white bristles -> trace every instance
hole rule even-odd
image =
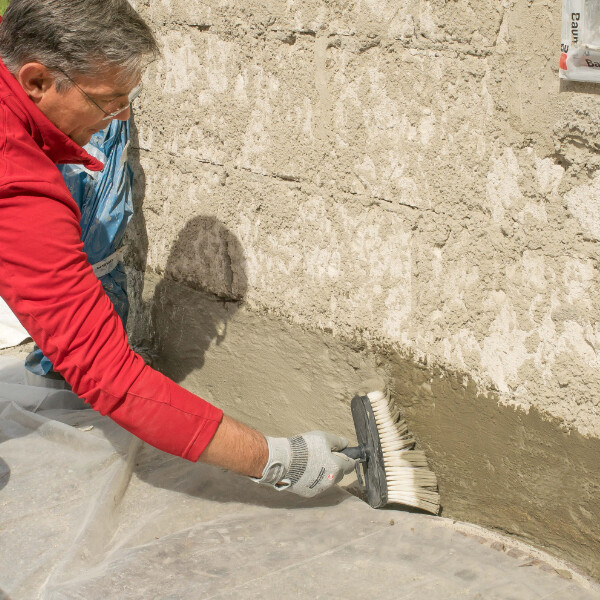
[[[368,393],[367,396],[368,397],[372,404],[385,398],[385,394],[381,391],[375,391]]]
[[[382,452],[387,485],[388,502],[395,502],[419,508],[435,514],[439,513],[439,494],[437,490],[437,480],[435,475],[428,467],[426,458],[423,452],[414,450],[415,440],[409,432],[407,424],[400,417],[400,411],[382,391],[368,393],[368,397],[374,414]]]

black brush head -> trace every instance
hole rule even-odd
[[[356,395],[350,404],[358,441],[366,456],[366,460],[362,463],[368,503],[374,508],[379,508],[387,504],[388,499],[387,486],[383,456],[377,427],[374,414],[368,397]]]

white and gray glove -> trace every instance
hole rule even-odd
[[[269,457],[261,478],[251,478],[255,482],[267,485],[280,491],[287,490],[304,497],[313,497],[339,482],[347,474],[355,469],[355,461],[338,452],[349,445],[345,438],[319,431],[314,431],[290,438],[278,438],[266,437],[269,450]]]

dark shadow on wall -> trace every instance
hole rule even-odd
[[[157,357],[157,368],[179,383],[192,371],[203,367],[205,354],[212,343],[220,344],[227,334],[227,323],[235,314],[247,291],[247,281],[244,255],[240,242],[217,218],[206,216],[192,218],[181,231],[172,246],[166,265],[165,271],[155,289],[150,313],[155,336],[154,347]]]
[[[143,205],[146,192],[146,178],[141,161],[144,149],[140,148],[139,133],[132,115],[129,161],[134,174],[133,198],[134,215],[128,229],[127,238],[129,247],[127,262],[136,274],[128,283],[131,305],[128,335],[133,349],[151,355],[153,366],[178,382],[182,381],[189,372],[202,367],[205,353],[214,339],[218,344],[225,337],[227,322],[237,310],[247,291],[247,282],[244,253],[238,239],[216,217],[199,215],[189,220],[177,236],[171,247],[164,272],[158,274],[146,272],[147,256],[149,243]],[[198,294],[203,295],[211,310],[198,307]]]

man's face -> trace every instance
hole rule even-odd
[[[73,80],[77,85],[72,85],[68,90],[58,93],[54,84],[47,85],[42,94],[33,99],[38,107],[55,126],[80,146],[87,144],[94,133],[106,128],[113,119],[126,121],[130,115],[129,108],[106,121],[106,113],[110,114],[128,105],[128,96],[140,81],[133,80],[123,83],[120,71],[115,69],[95,78],[82,76],[78,77]]]

